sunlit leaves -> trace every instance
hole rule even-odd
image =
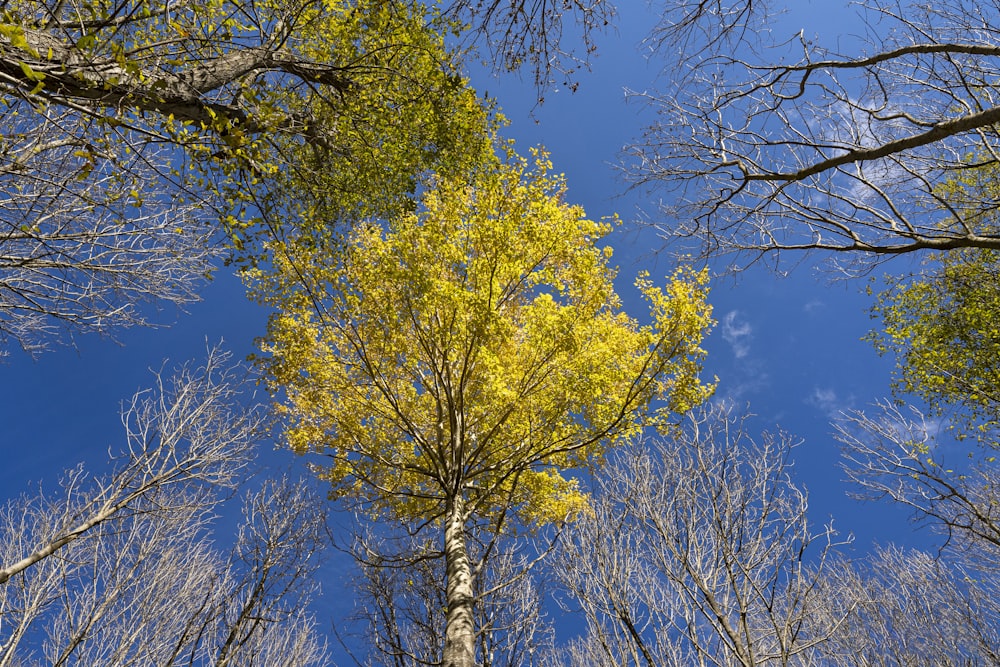
[[[1000,288],[1000,254],[993,250],[961,249],[928,257],[920,274],[889,280],[889,287],[879,295],[873,314],[882,320],[885,330],[873,332],[869,337],[881,353],[892,352],[897,356],[896,390],[919,396],[939,415],[947,415],[957,437],[972,437],[995,444],[1000,424]],[[998,196],[997,169],[992,160],[970,156],[968,169],[959,177],[952,178],[936,187],[939,196],[953,214],[949,227],[960,227],[973,218],[984,233],[998,230],[995,202]]]
[[[995,251],[955,251],[932,260],[925,274],[912,279],[896,279],[880,297],[874,312],[883,320],[884,330],[871,336],[880,352],[894,352],[898,358],[896,386],[900,391],[920,396],[939,414],[945,413],[952,417],[957,435],[993,439],[1000,423],[1000,308],[1000,261]]]
[[[278,160],[266,159],[260,167],[281,165],[268,171],[247,170],[241,162],[229,163],[238,185],[232,196],[260,213],[240,222],[236,231],[244,241],[270,239],[290,229],[297,244],[335,245],[354,222],[369,217],[385,218],[413,208],[415,195],[430,172],[446,174],[464,170],[490,152],[489,127],[494,121],[460,73],[457,55],[446,46],[446,37],[455,27],[418,3],[370,3],[326,2],[323,11],[300,20],[301,28],[293,35],[303,56],[311,62],[332,64],[342,75],[341,85],[309,93],[309,85],[300,85],[291,103],[286,95],[267,102],[272,93],[257,91],[261,99],[281,110],[278,117],[304,119],[300,135],[267,137],[267,148]],[[259,187],[248,196],[244,181],[257,177],[267,178],[266,196]]]
[[[582,209],[564,202],[565,185],[541,152],[527,160],[514,156],[489,161],[466,177],[440,176],[423,192],[418,209],[352,230],[341,248],[320,250],[312,243],[290,239],[274,248],[274,271],[255,271],[260,296],[280,309],[270,323],[265,362],[273,391],[284,394],[288,445],[300,452],[319,451],[331,457],[323,469],[336,495],[359,498],[375,509],[410,518],[436,516],[445,498],[464,493],[471,513],[494,518],[509,509],[527,525],[555,520],[581,509],[584,497],[562,471],[586,465],[610,445],[637,432],[650,415],[650,402],[664,398],[668,407],[682,409],[708,395],[698,378],[701,337],[710,323],[704,274],[680,273],[662,290],[643,278],[639,286],[652,305],[652,325],[642,326],[623,312],[613,284],[610,250],[597,245],[613,223],[588,220]]]

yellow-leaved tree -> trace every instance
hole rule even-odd
[[[416,210],[354,230],[335,250],[287,239],[273,252],[274,266],[253,271],[258,295],[276,307],[264,345],[267,375],[287,420],[286,444],[298,452],[323,452],[331,462],[320,471],[331,483],[334,496],[360,499],[375,515],[389,515],[443,531],[447,609],[443,665],[469,667],[475,664],[472,575],[465,534],[471,518],[490,521],[497,532],[516,525],[529,529],[584,509],[587,498],[567,471],[598,461],[607,448],[637,432],[657,410],[682,411],[704,400],[712,389],[700,381],[701,339],[711,323],[705,273],[680,269],[662,289],[643,276],[636,283],[650,304],[651,324],[643,325],[624,313],[613,285],[610,249],[597,246],[612,224],[587,220],[582,209],[564,202],[566,186],[540,151],[529,160],[510,155],[489,162],[462,178],[442,177],[428,185]]]

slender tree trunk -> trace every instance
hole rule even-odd
[[[446,593],[447,609],[443,667],[475,667],[472,578],[465,539],[464,510],[464,498],[458,495],[448,503],[446,517],[444,543],[446,559]]]

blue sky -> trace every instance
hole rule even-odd
[[[891,360],[879,358],[861,338],[871,327],[863,282],[831,282],[829,276],[802,265],[784,279],[762,269],[715,281],[711,298],[718,323],[707,344],[709,356],[705,375],[719,377],[718,397],[748,404],[760,429],[781,428],[804,439],[795,456],[797,479],[810,490],[813,520],[822,524],[834,516],[838,529],[856,534],[856,550],[866,551],[874,541],[927,542],[929,535],[915,535],[904,511],[884,505],[860,504],[848,498],[829,421],[840,409],[864,407],[887,394]],[[42,481],[52,486],[63,469],[82,461],[98,471],[106,462],[108,449],[122,446],[119,404],[151,381],[150,370],[205,356],[206,346],[221,341],[239,358],[254,351],[253,339],[263,333],[267,314],[245,299],[240,283],[223,269],[187,313],[163,312],[159,320],[170,328],[124,332],[119,343],[92,337],[78,339],[76,349],[58,347],[34,360],[15,350],[0,368],[4,379],[0,386],[0,499],[13,497]],[[511,123],[507,132],[522,150],[541,143],[550,150],[556,169],[567,174],[570,201],[581,204],[592,218],[618,213],[626,224],[612,239],[620,272],[620,289],[627,295],[636,272],[644,268],[661,279],[672,271],[672,259],[657,252],[662,242],[652,230],[631,224],[641,215],[656,217],[654,203],[637,191],[622,197],[625,188],[612,165],[621,146],[638,136],[648,112],[638,105],[626,103],[624,89],[645,90],[659,74],[657,64],[646,62],[636,45],[650,24],[651,15],[632,2],[621,4],[617,33],[601,37],[592,72],[581,74],[577,93],[557,89],[547,93],[544,105],[536,106],[532,81],[509,76],[494,80],[484,71],[473,71],[473,85],[497,100]],[[850,15],[839,2],[798,0],[795,11],[774,25],[774,31],[818,33],[831,40],[851,32]],[[290,453],[268,452],[267,465],[302,467]]]

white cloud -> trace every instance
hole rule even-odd
[[[756,396],[767,391],[771,383],[771,379],[765,367],[758,362],[750,361],[745,369],[733,369],[732,375],[719,378],[719,384],[717,392],[713,397],[713,401],[725,404],[734,405],[746,403]]]
[[[747,356],[749,352],[749,341],[752,336],[753,331],[752,327],[748,322],[741,320],[740,312],[737,310],[731,310],[722,319],[722,337],[730,345],[734,355],[737,359],[741,359]]]
[[[803,307],[803,309],[806,313],[811,315],[818,311],[824,309],[826,305],[822,300],[818,299],[812,299],[806,303]]]
[[[806,403],[816,408],[825,414],[829,419],[834,420],[840,419],[844,413],[850,410],[853,402],[850,398],[844,399],[839,396],[834,389],[827,388],[815,387],[812,392],[805,400]]]

